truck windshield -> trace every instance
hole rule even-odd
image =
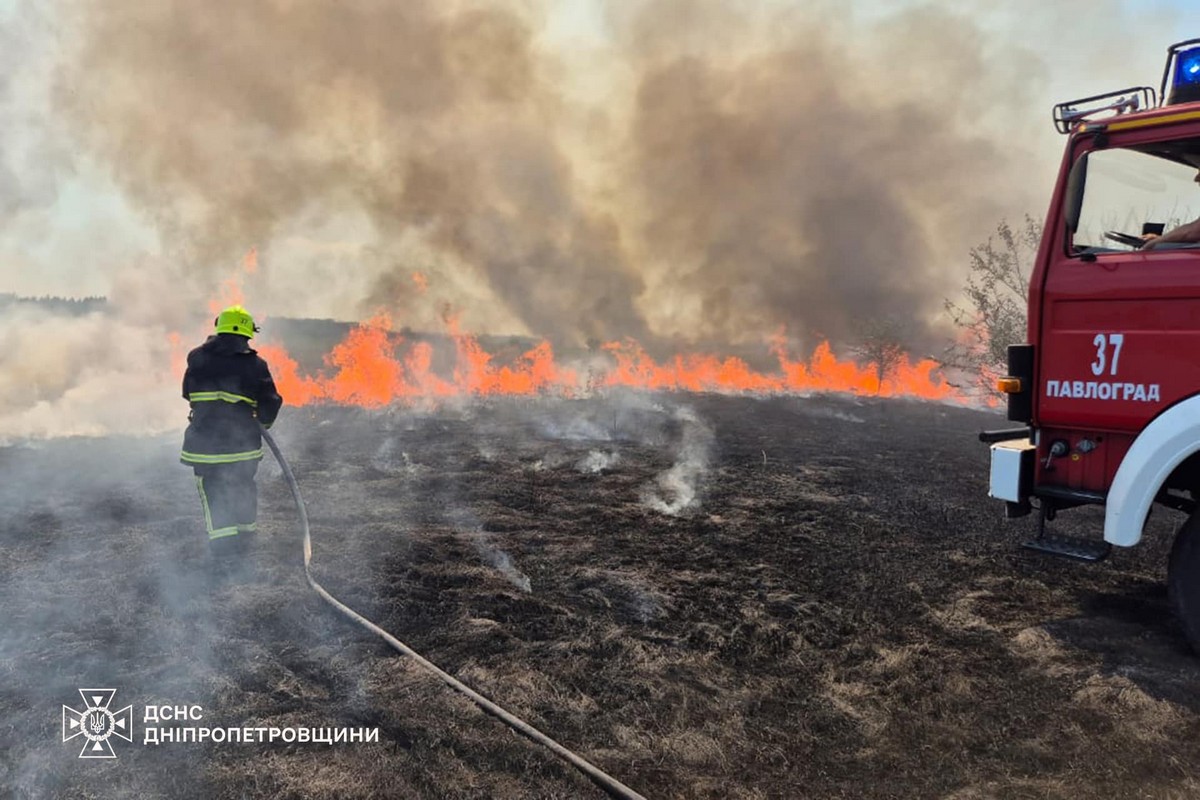
[[[1131,249],[1130,245],[1120,243],[1106,233],[1112,232],[1137,237],[1147,233],[1160,233],[1200,217],[1200,171],[1191,163],[1200,163],[1200,142],[1173,144],[1180,149],[1160,149],[1156,152],[1118,148],[1095,151],[1088,155],[1087,173],[1078,228],[1073,238],[1075,251],[1118,251]],[[1181,145],[1196,145],[1195,156],[1189,149],[1182,149]]]

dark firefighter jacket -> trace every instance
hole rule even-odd
[[[249,345],[249,340],[239,335],[222,333],[210,336],[206,342],[189,353],[182,388],[183,397],[191,404],[190,421],[185,433],[181,461],[193,465],[209,465],[262,459],[260,422],[267,427],[273,423],[282,405],[267,364]]]

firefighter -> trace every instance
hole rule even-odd
[[[258,328],[249,312],[238,304],[222,310],[215,321],[215,334],[189,353],[181,391],[191,407],[180,460],[194,469],[212,554],[219,559],[246,554],[256,529],[257,506],[256,470],[263,454],[259,423],[268,428],[275,420],[282,404],[266,362],[248,344]]]
[[[1195,243],[1200,242],[1200,218],[1188,223],[1184,223],[1161,235],[1146,234],[1141,237],[1147,242],[1141,247],[1145,250],[1152,250],[1162,244],[1177,243]],[[1200,169],[1192,180],[1200,185]]]

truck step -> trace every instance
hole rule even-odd
[[[1104,559],[1110,554],[1112,547],[1107,541],[1064,536],[1046,535],[1021,544],[1023,548],[1050,555],[1090,562],[1096,562]]]

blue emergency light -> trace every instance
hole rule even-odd
[[[1172,45],[1168,50],[1168,58],[1163,80],[1163,89],[1164,105],[1173,105],[1200,101],[1200,39],[1193,39]]]

